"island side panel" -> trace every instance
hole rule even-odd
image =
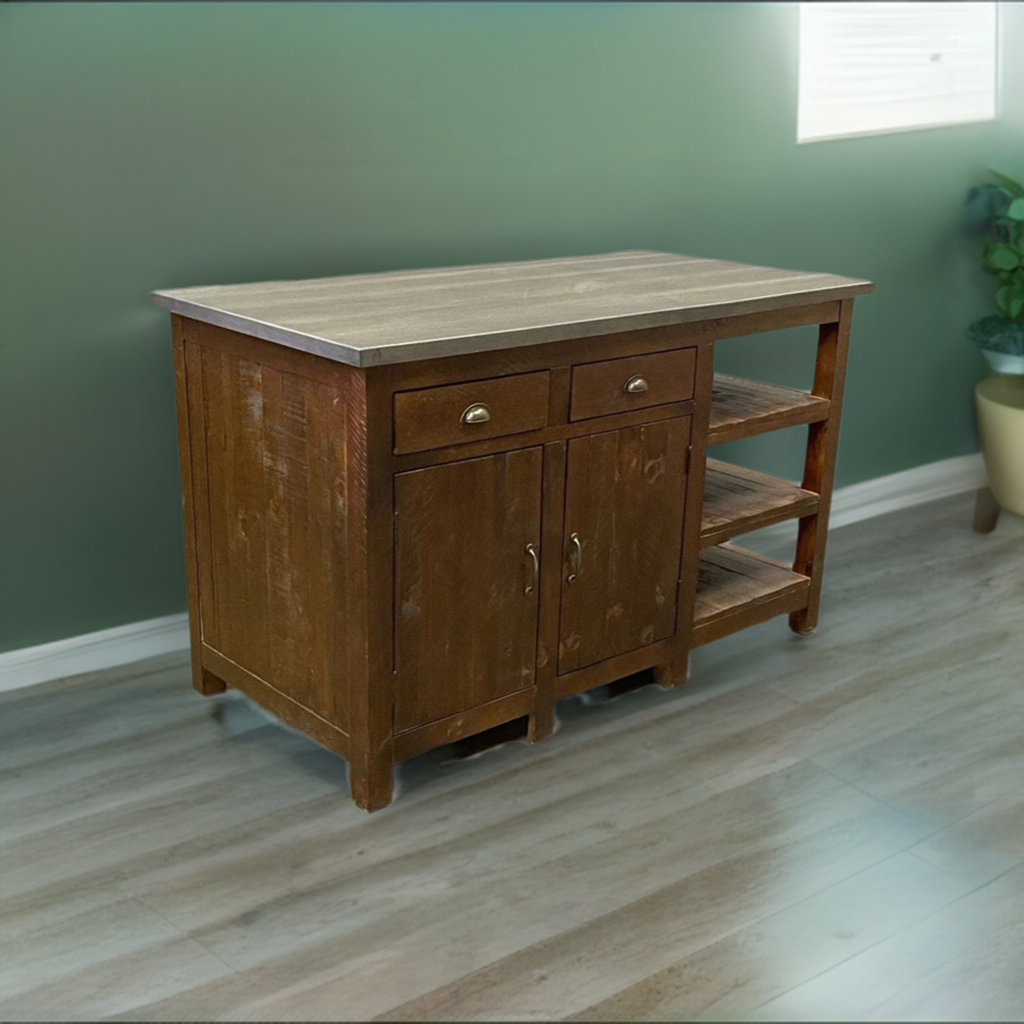
[[[352,533],[365,529],[366,508],[357,463],[366,455],[362,421],[351,413],[363,372],[312,356],[293,352],[220,328],[182,318],[175,326],[175,342],[185,353],[192,494],[185,511],[195,535],[198,616],[206,692],[210,692],[210,674],[247,692],[275,714],[347,756],[353,700],[350,651],[365,644],[366,623],[352,591],[362,577],[348,565]]]

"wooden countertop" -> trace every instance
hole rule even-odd
[[[583,257],[235,285],[196,287],[152,292],[150,300],[177,313],[351,365],[365,367],[501,349],[742,314],[851,297],[875,289],[869,281],[827,274],[784,270],[649,251],[633,251]]]

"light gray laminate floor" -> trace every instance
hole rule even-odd
[[[559,734],[534,748],[519,741],[458,761],[447,748],[402,765],[397,803],[368,818],[345,795],[344,763],[303,737],[267,722],[240,700],[196,696],[177,656],[110,677],[17,691],[0,699],[0,1018],[391,1020],[684,1019],[1021,1019],[1024,1003],[1024,521],[1006,515],[990,537],[971,533],[971,496],[967,495],[836,530],[831,536],[821,628],[812,638],[793,638],[781,618],[695,652],[689,687],[668,694],[651,686],[603,703],[562,702]]]

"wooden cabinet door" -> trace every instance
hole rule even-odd
[[[395,479],[395,730],[399,732],[454,715],[534,684],[538,609],[542,468],[542,448],[536,447],[402,473]]]
[[[689,416],[572,439],[568,444],[564,537],[564,562],[559,639],[559,674],[578,669],[669,637],[675,632],[690,426]]]

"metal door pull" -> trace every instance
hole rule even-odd
[[[491,420],[491,409],[485,404],[480,403],[471,405],[465,409],[461,417],[461,422],[468,425],[483,423],[487,422]]]

